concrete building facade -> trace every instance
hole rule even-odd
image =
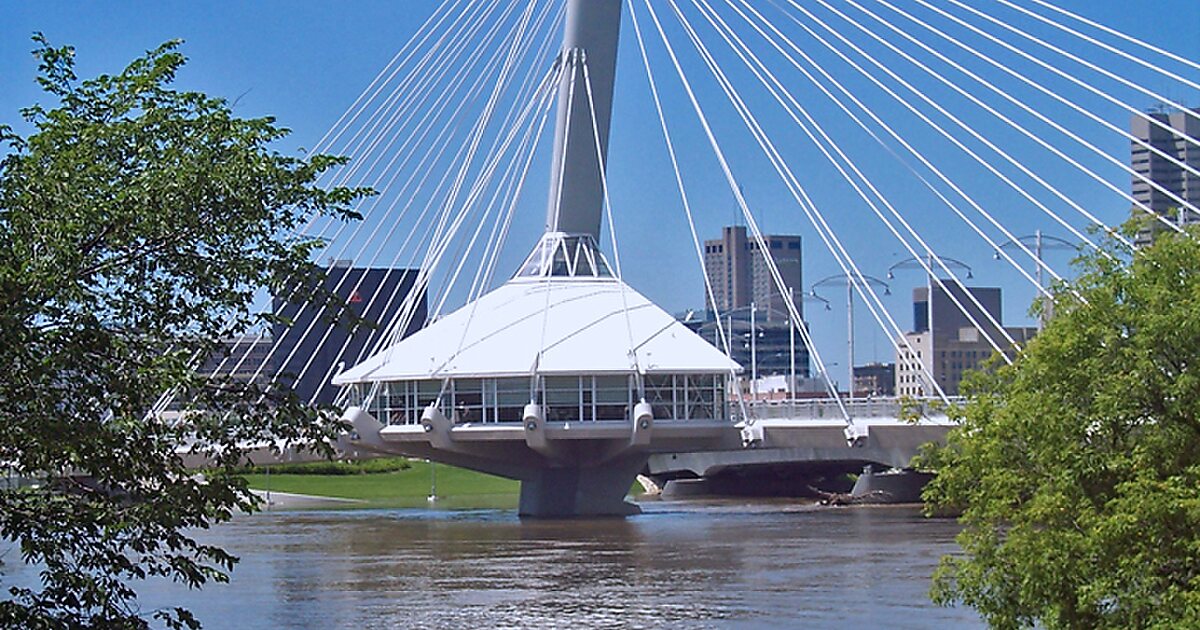
[[[900,396],[925,397],[938,395],[929,381],[930,374],[942,392],[949,396],[959,395],[961,382],[968,371],[980,368],[994,353],[994,348],[988,340],[989,336],[999,344],[1006,343],[1005,332],[1019,344],[1033,337],[1038,329],[1030,327],[1003,327],[1004,333],[990,322],[989,316],[1002,325],[1001,292],[999,288],[966,287],[947,281],[944,286],[921,287],[913,290],[913,329],[900,340],[895,366],[895,393]],[[965,307],[971,318],[956,304],[954,298]],[[982,326],[982,330],[970,321],[972,317]],[[982,309],[973,303],[968,293],[981,305]]]
[[[756,239],[748,236],[744,226],[728,226],[723,228],[721,238],[705,241],[705,267],[713,289],[715,304],[706,298],[708,309],[722,314],[754,304],[765,311],[772,320],[788,317],[787,299],[791,299],[795,305],[797,313],[803,316],[803,285],[800,236],[791,235],[765,235],[763,240],[786,286],[792,289],[791,296],[784,296],[775,283],[765,256]]]
[[[266,386],[276,372],[278,352],[272,353],[273,340],[270,334],[246,334],[219,340],[219,348],[201,364],[197,371],[201,375],[208,377],[218,376],[242,383],[253,381],[260,386]],[[184,400],[175,400],[172,404],[175,409],[182,408]]]
[[[1131,141],[1131,167],[1139,176],[1132,176],[1132,197],[1158,214],[1173,216],[1184,224],[1200,222],[1200,215],[1194,212],[1179,212],[1181,205],[1178,199],[1172,198],[1172,194],[1192,205],[1200,206],[1200,177],[1184,168],[1181,164],[1200,172],[1200,120],[1182,111],[1149,113],[1132,117],[1130,125],[1131,134],[1137,139]],[[1143,214],[1144,210],[1139,207],[1134,210],[1135,215]],[[1161,186],[1163,190],[1156,188],[1147,179]]]
[[[857,395],[890,397],[895,395],[896,369],[896,363],[876,363],[854,366],[854,390]]]

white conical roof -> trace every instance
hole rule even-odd
[[[546,277],[516,278],[333,378],[335,385],[381,381],[453,378],[508,377],[531,375],[626,373],[638,368],[647,373],[726,373],[742,369],[724,354],[623,282],[611,277]]]

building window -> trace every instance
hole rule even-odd
[[[425,409],[436,400],[445,414],[458,424],[472,423],[519,422],[523,420],[524,407],[530,400],[530,381],[526,378],[501,379],[457,379],[447,382],[430,380],[390,382],[379,385],[367,409],[374,416],[389,425],[418,425]],[[627,375],[603,375],[599,376],[549,376],[542,378],[534,399],[541,404],[547,421],[629,421],[635,396],[633,379]],[[652,405],[655,419],[713,419],[726,417],[725,375],[648,375],[644,382],[646,399]],[[349,404],[362,406],[373,387],[369,385],[357,384],[350,387]]]

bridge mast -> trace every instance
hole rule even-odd
[[[601,159],[606,163],[620,25],[622,0],[566,0],[567,12],[560,63],[566,64],[559,87],[555,136],[546,227],[547,232],[559,232],[575,235],[589,235],[598,241],[603,207],[603,190],[601,176]],[[600,156],[597,155],[593,124],[592,103],[595,107],[595,123],[600,142]],[[592,97],[589,104],[588,82]],[[584,63],[587,68],[587,82],[584,72]]]

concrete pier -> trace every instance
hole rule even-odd
[[[599,466],[584,468],[540,468],[532,470],[530,478],[521,480],[519,515],[523,517],[542,518],[559,518],[589,516],[609,516],[622,517],[640,513],[640,507],[625,500],[629,490],[645,464],[647,454],[634,454],[624,456]]]

